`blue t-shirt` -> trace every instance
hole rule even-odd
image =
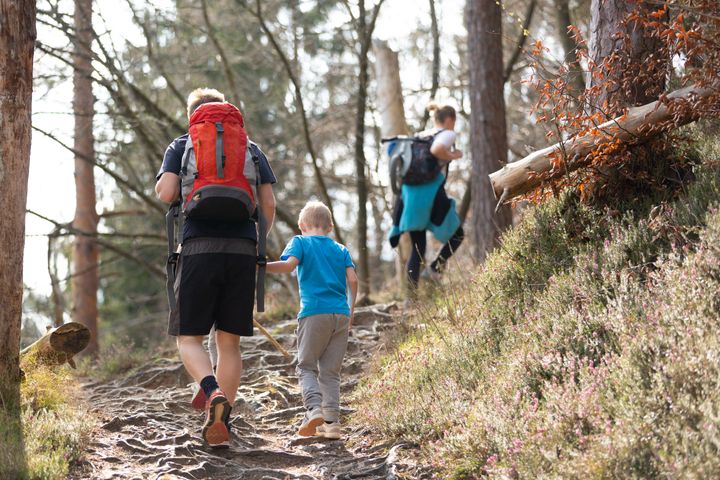
[[[186,219],[183,228],[183,241],[195,237],[232,238],[244,238],[257,241],[257,232],[255,222],[248,220],[244,222],[226,222],[192,219]],[[165,171],[180,175],[182,158],[187,140],[189,134],[184,134],[173,141],[166,149],[161,167],[156,177],[157,181]],[[249,146],[259,158],[260,184],[276,184],[276,179],[265,154],[254,142],[248,142]]]
[[[281,260],[286,260],[290,257],[296,257],[299,261],[298,268],[298,279],[301,302],[301,308],[298,314],[298,319],[312,315],[323,314],[340,314],[349,315],[350,311],[348,299],[346,276],[346,268],[354,266],[348,249],[327,236],[294,236],[281,255]]]

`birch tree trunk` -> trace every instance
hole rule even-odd
[[[399,135],[409,135],[409,128],[407,124],[404,108],[399,66],[398,54],[389,47],[386,42],[374,42],[375,68],[375,73],[377,88],[377,108],[381,116],[381,136],[387,138]],[[398,248],[398,254],[396,258],[396,281],[404,290],[407,286],[407,276],[405,272],[405,265],[411,251],[411,244],[408,234],[402,234]]]
[[[74,15],[76,35],[73,53],[74,73],[73,107],[75,122],[74,140],[75,164],[76,206],[73,228],[91,234],[97,233],[98,217],[96,210],[96,197],[93,164],[86,159],[95,159],[93,130],[94,102],[91,77],[92,68],[91,57],[92,33],[92,0],[75,0],[75,10]],[[73,306],[73,320],[86,326],[90,330],[91,338],[86,352],[91,355],[96,355],[98,350],[97,306],[98,274],[98,245],[90,235],[76,235],[73,246],[73,273],[72,284]]]
[[[492,189],[486,177],[507,163],[507,146],[505,112],[503,92],[502,28],[501,7],[493,0],[468,0],[466,4],[465,19],[468,35],[468,61],[470,76],[469,90],[471,110],[470,119],[470,144],[472,160],[471,186],[472,192],[471,205],[473,214],[472,229],[474,240],[474,256],[479,261],[483,261],[490,250],[494,248],[500,235],[511,223],[511,214],[508,207],[504,206],[495,214],[495,202]]]
[[[31,137],[32,82],[34,46],[36,36],[35,19],[36,5],[34,0],[0,0],[0,182],[4,185],[0,189],[0,202],[3,218],[0,222],[0,297],[2,303],[0,309],[0,381],[0,408],[9,411],[18,406],[20,373],[19,356],[23,286],[23,262],[26,206]]]

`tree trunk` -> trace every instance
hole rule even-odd
[[[378,41],[374,43],[375,66],[375,73],[377,88],[377,107],[381,117],[381,136],[387,138],[399,135],[407,135],[409,131],[404,110],[402,90],[400,75],[398,56],[385,42]],[[411,251],[411,244],[408,234],[402,234],[398,248],[398,254],[396,258],[396,281],[404,290],[407,286],[407,276],[405,272],[405,265]]]
[[[574,39],[568,29],[573,24],[572,22],[569,4],[569,0],[555,0],[556,16],[558,35],[564,50],[565,55],[564,60],[568,66],[571,83],[578,90],[577,94],[585,91],[585,83],[582,70],[580,67],[576,53],[577,45]]]
[[[580,137],[576,137],[535,152],[516,162],[509,163],[500,170],[488,175],[495,195],[504,202],[538,187],[541,183],[541,179],[538,175],[552,171],[554,160],[563,155],[567,160],[558,175],[573,171],[586,164],[584,160],[589,153],[605,144],[618,140],[625,142],[639,142],[661,133],[669,128],[683,125],[696,120],[692,108],[676,110],[672,108],[672,103],[677,101],[690,105],[700,100],[720,93],[718,88],[701,88],[690,86],[667,95],[667,104],[656,101],[644,106],[631,108],[625,115],[610,120],[598,126],[597,131]]]
[[[23,262],[26,206],[31,136],[32,80],[34,46],[36,35],[35,21],[36,3],[31,0],[0,0],[0,180],[4,186],[0,190],[0,202],[3,218],[0,225],[0,296],[2,303],[0,310],[0,396],[0,408],[9,411],[18,406],[20,373],[19,356],[23,286]],[[0,471],[5,471],[5,467],[0,467]]]
[[[429,7],[431,23],[431,30],[433,45],[432,74],[432,81],[429,99],[434,100],[439,88],[440,64],[440,33],[436,9],[435,0],[429,0]],[[424,130],[427,123],[430,117],[430,111],[425,107],[420,130]]]
[[[75,229],[92,234],[97,233],[98,217],[96,210],[96,197],[93,164],[85,159],[95,159],[93,130],[94,102],[91,77],[92,66],[91,59],[92,29],[92,0],[75,0],[75,29],[76,35],[73,54],[74,70],[73,108],[75,121],[74,148],[76,152],[75,161],[76,208],[73,223]],[[98,350],[97,305],[99,247],[92,237],[87,235],[77,235],[73,245],[73,269],[74,275],[72,281],[73,309],[73,320],[86,326],[90,330],[91,338],[86,352],[91,355],[96,355]]]
[[[382,0],[371,12],[366,10],[364,0],[359,0],[359,15],[357,21],[358,37],[361,43],[358,55],[359,72],[357,100],[355,142],[356,187],[358,196],[358,219],[357,223],[358,237],[359,296],[367,295],[371,292],[367,230],[367,211],[368,191],[366,175],[366,160],[364,151],[365,129],[365,117],[367,105],[367,89],[369,81],[368,56],[377,17]]]
[[[467,0],[465,18],[468,35],[468,62],[470,74],[469,90],[471,111],[470,120],[472,168],[471,184],[472,194],[471,202],[473,217],[474,256],[479,261],[483,261],[490,250],[494,248],[502,231],[511,224],[511,215],[508,207],[502,207],[496,215],[494,196],[487,179],[487,175],[507,163],[507,146],[505,112],[503,92],[502,27],[501,7],[493,0]]]
[[[628,15],[637,9],[641,16],[646,16],[656,8],[643,0],[592,0],[589,51],[590,61],[598,67],[603,75],[589,75],[585,82],[590,88],[599,86],[599,94],[595,97],[594,106],[601,109],[609,118],[619,115],[625,107],[646,104],[656,99],[664,90],[666,76],[669,63],[668,58],[658,58],[659,41],[651,36],[643,27],[634,22],[624,22]],[[605,60],[612,55],[618,56],[611,67],[605,64]]]

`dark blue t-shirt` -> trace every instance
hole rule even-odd
[[[204,237],[223,238],[244,238],[257,241],[256,223],[250,220],[243,222],[225,222],[191,219],[186,219],[183,228],[183,241],[192,238]],[[188,133],[175,139],[166,149],[162,165],[156,177],[156,181],[166,172],[180,174],[182,158],[184,151]],[[248,145],[259,158],[260,184],[275,184],[277,180],[265,155],[255,143],[249,141]]]

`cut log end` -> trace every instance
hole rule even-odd
[[[76,364],[72,358],[86,348],[89,343],[91,338],[91,334],[87,327],[77,322],[70,322],[59,327],[50,329],[39,339],[21,352],[21,359],[26,361],[30,359],[41,364],[52,366],[60,365],[67,363],[74,369]]]

